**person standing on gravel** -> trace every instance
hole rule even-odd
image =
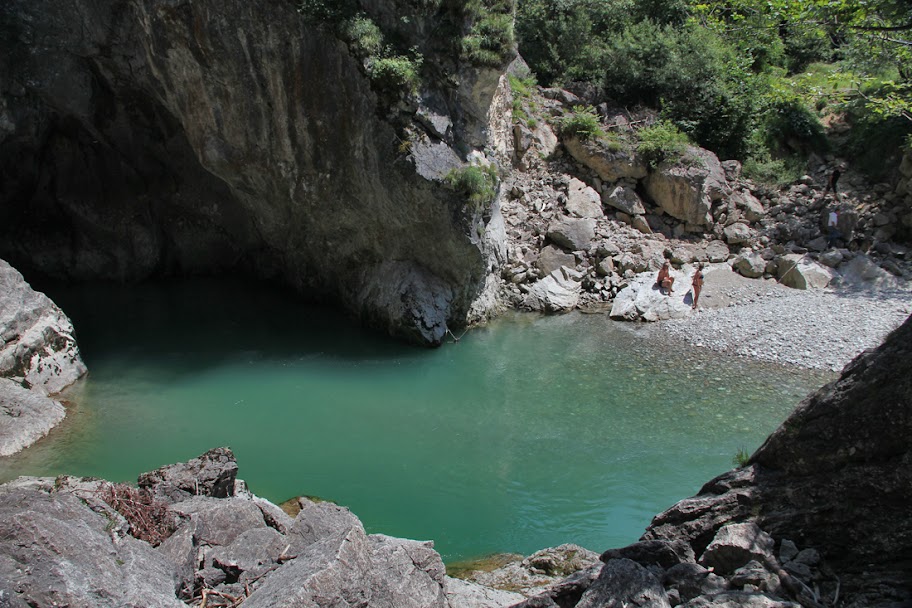
[[[702,263],[699,263],[692,279],[693,299],[693,303],[692,308],[695,309],[697,308],[699,296],[701,292],[704,281],[704,277],[702,271],[704,267]]]

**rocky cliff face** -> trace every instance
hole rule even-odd
[[[391,105],[379,100],[362,65],[330,29],[307,24],[288,1],[81,0],[63,5],[49,0],[13,0],[0,7],[3,46],[0,68],[0,254],[20,269],[65,277],[131,280],[157,275],[241,271],[286,282],[313,299],[337,301],[375,325],[418,342],[439,343],[448,324],[461,324],[484,282],[490,254],[483,241],[484,218],[438,181],[448,169],[462,164],[466,151],[485,145],[487,114],[499,82],[455,61],[453,78],[427,76],[420,91]],[[405,132],[435,152],[411,155],[401,141]]]

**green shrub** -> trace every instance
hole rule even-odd
[[[472,24],[471,30],[462,40],[462,52],[464,57],[475,66],[501,66],[514,56],[515,40],[512,14],[496,13],[489,13],[482,16]]]
[[[739,448],[735,456],[733,457],[732,464],[740,468],[745,466],[749,463],[750,455],[744,448]]]
[[[394,92],[405,89],[411,92],[416,92],[420,83],[419,72],[421,64],[421,58],[412,58],[404,56],[378,57],[369,63],[368,72],[372,81],[381,91]]]
[[[804,172],[805,161],[795,156],[777,159],[773,159],[767,154],[758,156],[751,156],[746,159],[743,165],[743,175],[747,178],[759,183],[777,187],[793,183],[799,179]]]
[[[563,117],[560,121],[560,128],[562,135],[570,137],[575,137],[583,141],[597,139],[606,135],[594,110],[592,107],[585,107],[575,111],[569,115]]]
[[[360,16],[347,20],[342,24],[341,31],[342,36],[356,54],[363,57],[379,55],[383,49],[383,35],[379,27],[368,17],[361,15]]]
[[[315,23],[337,23],[354,15],[357,9],[355,0],[299,0],[297,4],[297,10],[308,22]]]
[[[674,162],[681,159],[684,155],[690,142],[687,136],[668,120],[663,120],[641,129],[637,132],[638,140],[637,150],[647,162],[654,166],[664,161]]]
[[[476,210],[484,207],[492,203],[496,194],[497,177],[497,171],[494,165],[482,166],[471,165],[451,170],[444,178],[446,184],[452,189],[465,195]]]
[[[530,98],[532,94],[532,88],[536,85],[536,81],[534,75],[529,75],[525,77],[520,77],[513,74],[509,74],[508,79],[514,98]]]

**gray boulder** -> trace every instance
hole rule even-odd
[[[12,380],[0,378],[0,456],[11,456],[45,436],[57,424],[65,417],[65,411],[62,404],[38,393],[27,389]]]
[[[610,314],[611,318],[617,320],[638,321],[636,320],[653,321],[685,317],[692,314],[692,301],[690,291],[692,274],[673,269],[670,276],[675,277],[674,292],[665,296],[656,285],[657,272],[649,272],[640,274],[618,293],[614,300]]]
[[[764,217],[766,212],[762,204],[750,191],[745,190],[732,194],[732,199],[737,209],[741,210],[744,218],[749,222],[754,222],[758,221]]]
[[[53,480],[49,480],[49,489],[0,486],[0,598],[14,598],[12,606],[25,604],[38,608],[61,606],[92,608],[185,608],[175,595],[177,580],[170,563],[148,544],[128,536],[122,537],[112,532],[109,518],[89,508],[74,492],[53,490]]]
[[[187,462],[170,465],[139,475],[138,486],[149,490],[157,497],[173,503],[195,496],[206,496],[221,498],[233,495],[238,468],[235,457],[229,448],[222,447],[213,449]]]
[[[660,581],[644,567],[629,559],[612,559],[604,565],[598,578],[586,591],[575,608],[601,608],[607,606],[625,606],[641,608],[671,608],[667,595]]]
[[[303,498],[298,498],[303,507],[296,517],[288,535],[291,545],[289,552],[293,554],[301,552],[311,545],[323,539],[343,536],[361,525],[357,517],[348,509],[329,502],[316,502]]]
[[[719,530],[700,558],[700,564],[719,572],[729,574],[753,560],[764,564],[768,563],[775,564],[774,551],[775,542],[770,535],[762,530],[753,522],[726,525]]]
[[[604,215],[599,194],[593,189],[581,181],[575,178],[571,178],[569,183],[568,192],[568,199],[566,205],[567,210],[571,215],[581,218],[602,218]]]
[[[179,515],[191,518],[196,523],[195,539],[212,546],[228,546],[248,530],[267,527],[258,507],[249,499],[234,497],[221,499],[199,496],[172,505],[171,510]]]
[[[593,170],[604,182],[612,183],[622,179],[641,179],[647,176],[647,164],[636,152],[630,149],[611,150],[604,144],[598,141],[583,141],[574,137],[570,137],[563,140],[565,148],[574,159]]]
[[[537,265],[543,276],[548,275],[563,266],[570,268],[576,267],[576,259],[573,254],[564,252],[562,249],[552,245],[547,245],[542,250],[537,261]]]
[[[801,608],[801,604],[794,602],[778,599],[759,593],[732,591],[728,591],[720,593],[696,598],[682,605],[682,608]]]
[[[34,388],[47,394],[57,394],[87,372],[74,338],[74,330],[71,322],[61,310],[44,294],[34,291],[19,273],[4,260],[0,260],[0,377],[14,378],[28,388]]]
[[[661,163],[644,181],[646,191],[650,198],[670,215],[693,226],[708,227],[712,225],[711,207],[714,202],[720,200],[731,191],[724,172],[716,156],[707,150],[691,147],[688,151],[686,163]]]
[[[588,250],[595,236],[595,220],[590,218],[575,218],[563,217],[550,224],[547,231],[547,239],[570,251]]]
[[[723,232],[726,242],[731,245],[736,245],[747,244],[752,240],[754,236],[753,232],[748,225],[741,222],[736,222],[724,228]]]
[[[605,204],[631,216],[644,215],[645,211],[642,201],[633,188],[621,185],[619,185],[602,195],[602,200]]]
[[[630,559],[644,566],[654,565],[664,570],[669,569],[678,564],[695,562],[695,556],[693,550],[688,543],[680,540],[673,541],[657,540],[644,540],[622,548],[609,550],[603,553],[600,558],[603,562],[623,558]]]
[[[537,281],[531,285],[523,300],[523,307],[530,310],[548,312],[559,312],[572,310],[578,305],[581,289],[581,285],[575,273],[565,267],[561,267],[545,277]]]
[[[472,582],[456,578],[446,577],[446,594],[449,608],[504,608],[518,604],[526,598],[518,593],[488,587]]]
[[[755,252],[749,252],[740,255],[735,259],[732,266],[734,270],[743,276],[749,278],[758,278],[763,276],[767,265],[767,261],[763,259],[759,253]]]
[[[798,289],[823,289],[837,276],[833,270],[802,254],[788,254],[777,258],[777,278],[781,284]]]
[[[279,559],[288,544],[285,536],[272,528],[254,528],[241,533],[230,545],[215,547],[209,552],[208,559],[214,568],[224,571],[232,580],[249,581],[263,575],[267,571],[274,569],[280,563]]]
[[[706,259],[710,262],[715,263],[727,261],[730,254],[730,249],[722,240],[713,240],[706,244],[704,248]]]

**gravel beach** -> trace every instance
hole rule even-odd
[[[691,317],[657,322],[658,329],[695,347],[805,368],[838,371],[864,350],[879,345],[885,336],[912,314],[912,290],[911,286],[875,289],[851,289],[799,290],[782,286],[774,280],[746,279],[723,264],[708,269],[698,311]]]

